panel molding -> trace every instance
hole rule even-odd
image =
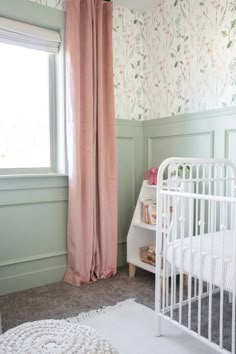
[[[229,142],[230,134],[232,133],[236,133],[236,129],[226,129],[228,130],[224,130],[224,157],[225,159],[229,159]]]
[[[8,208],[16,206],[34,205],[43,204],[51,204],[62,203],[66,203],[69,201],[66,199],[54,199],[52,200],[48,200],[29,202],[18,202],[12,203],[0,204],[0,209],[3,208]]]
[[[17,291],[19,291],[35,287],[53,283],[63,280],[64,272],[65,274],[66,264],[61,265],[53,266],[32,271],[28,271],[24,273],[19,273],[6,277],[0,278],[0,296]]]
[[[232,107],[228,108],[225,108],[213,110],[204,111],[191,113],[188,113],[175,116],[170,116],[148,120],[143,121],[143,126],[145,127],[156,126],[173,124],[185,122],[195,121],[199,121],[209,119],[218,119],[225,118],[223,119],[232,118],[236,118],[236,107]]]
[[[136,137],[132,136],[117,135],[117,139],[120,140],[130,140],[131,142],[132,150],[131,148],[132,154],[131,152],[132,170],[132,175],[131,180],[133,181],[132,186],[132,203],[134,208],[136,203],[135,199],[136,183],[136,151],[135,153],[136,145],[135,138]]]
[[[210,137],[210,149],[209,154],[210,152],[210,157],[213,158],[214,156],[215,137],[215,133],[214,130],[210,130],[212,131],[207,131],[195,132],[179,134],[169,134],[161,135],[149,136],[148,139],[148,148],[147,152],[148,156],[147,155],[148,164],[148,168],[151,168],[152,154],[152,140],[157,139],[163,140],[165,139],[174,138],[189,137],[194,136],[194,137],[198,136],[209,135]]]
[[[28,190],[0,191],[0,207],[6,207],[20,205],[29,205],[45,203],[67,202],[68,198],[68,191],[66,187],[58,187],[60,188],[55,188],[51,190],[42,188],[43,189],[36,189]]]
[[[3,267],[17,264],[31,262],[38,260],[41,260],[49,258],[53,258],[62,256],[67,255],[67,251],[65,250],[62,251],[52,252],[51,253],[43,254],[27,257],[15,259],[8,260],[3,262],[0,262],[0,267]]]
[[[0,192],[5,192],[14,191],[14,192],[18,191],[22,191],[43,190],[41,189],[45,190],[49,190],[60,189],[67,188],[68,186],[67,184],[62,186],[58,186],[44,187],[45,186],[37,187],[20,188],[19,187],[17,188],[7,188],[1,189],[1,186],[0,188]]]
[[[125,217],[122,212],[119,217],[118,233],[117,252],[117,266],[122,266],[126,264],[126,259],[127,237],[129,226],[127,223],[128,214],[132,214],[135,207],[136,201],[137,175],[138,170],[139,168],[137,158],[137,152],[139,140],[140,128],[141,124],[135,124],[133,125],[130,121],[128,125],[122,122],[117,133],[117,142],[122,146],[123,142],[129,145],[129,151],[126,153],[131,157],[128,157],[128,162],[130,169],[130,177],[127,182],[131,183],[130,187],[129,202],[130,207]],[[125,203],[127,202],[123,198],[119,205],[119,209],[126,207]],[[122,174],[122,161],[124,157],[121,156],[121,161],[119,161],[121,164],[119,167],[119,175]],[[122,188],[122,184],[121,186],[119,182],[119,188]],[[127,174],[126,170],[123,172]]]
[[[154,139],[163,139],[180,138],[181,145],[181,138],[198,136],[201,143],[201,135],[210,157],[224,157],[228,159],[234,145],[234,133],[236,133],[236,108],[207,112],[197,113],[148,121],[116,120],[116,138],[119,145],[125,144],[125,148],[121,148],[122,153],[121,160],[126,151],[126,147],[129,151],[124,161],[128,169],[123,183],[128,183],[129,199],[129,206],[125,209],[120,221],[121,227],[117,244],[118,254],[118,266],[126,264],[126,229],[129,225],[126,216],[126,209],[131,216],[136,203],[139,187],[147,166],[151,167],[154,150]],[[59,240],[66,238],[66,218],[65,214],[67,198],[68,177],[66,175],[58,176],[8,176],[0,177],[0,211],[3,211],[2,207],[9,208],[8,223],[10,219],[12,205],[16,207],[15,213],[22,210],[23,215],[28,212],[26,205],[42,204],[42,211],[49,204],[53,216],[48,226],[53,229],[53,246]],[[65,268],[66,252],[64,243],[54,247],[48,247],[41,249],[33,248],[29,241],[29,253],[10,252],[0,264],[0,269],[2,276],[0,280],[0,289],[5,293],[54,282],[62,279]],[[63,231],[58,232],[52,225],[58,217],[62,217]],[[32,217],[37,219],[38,207],[28,207],[32,212]],[[32,230],[20,226],[21,235],[25,236],[23,230],[31,235]],[[13,232],[13,244],[17,245],[17,231],[16,227]],[[119,208],[125,207],[126,200],[123,196]],[[178,144],[178,140],[173,143],[174,148]],[[164,139],[163,148],[167,145]],[[123,170],[118,170],[121,175]],[[39,232],[41,232],[39,221]],[[2,238],[3,248],[4,243]]]
[[[18,201],[9,203],[0,203],[0,208],[7,208],[17,206],[31,205],[44,204],[54,204],[64,202],[68,202],[68,200],[66,199],[57,199],[53,198],[52,200],[47,200],[29,201],[22,202]]]
[[[0,176],[0,192],[5,191],[15,191],[22,190],[27,191],[36,190],[47,189],[68,188],[68,175],[50,174],[45,175],[43,174],[41,175],[9,175],[11,176],[3,175]]]
[[[116,119],[116,125],[117,127],[122,126],[140,127],[142,128],[144,123],[144,121],[131,120],[127,119]]]

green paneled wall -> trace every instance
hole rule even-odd
[[[184,157],[228,158],[236,162],[236,110],[236,108],[222,110],[210,111],[202,113],[187,114],[182,116],[153,120],[144,122],[143,129],[144,145],[144,169],[154,165],[159,165],[163,159],[173,156]]]
[[[66,228],[67,206],[67,176],[37,176],[5,177],[1,176],[0,181],[0,294],[6,293],[48,283],[62,279],[66,263]],[[0,16],[6,17],[17,20],[52,29],[59,30],[63,33],[64,23],[64,12],[25,0],[0,0]]]
[[[62,280],[66,264],[66,230],[67,208],[67,177],[63,176],[27,176],[23,177],[0,177],[0,294],[6,293]],[[130,222],[143,176],[143,127],[142,123],[123,120],[116,122],[117,128],[118,192],[118,265],[124,265],[126,261],[126,238]]]
[[[23,176],[21,177],[0,177],[0,295],[6,293],[54,282],[62,279],[66,264],[66,231],[67,209],[67,176]],[[227,109],[141,122],[128,120],[116,120],[117,132],[118,191],[118,265],[126,264],[126,239],[130,223],[143,177],[148,167],[160,164],[162,160],[170,156],[217,157],[231,158],[236,164],[236,109]],[[0,0],[0,15],[38,25],[60,30],[64,29],[64,13],[60,11],[25,0]]]
[[[66,227],[67,205],[67,176],[29,176],[27,177],[0,177],[0,294],[58,281],[62,279],[66,263]],[[231,158],[236,164],[236,109],[231,109],[205,113],[141,122],[122,120],[116,122],[118,174],[118,265],[126,264],[126,237],[143,177],[148,167],[155,165],[159,165],[164,158],[173,156],[212,157],[222,157]]]
[[[2,294],[48,283],[62,279],[66,263],[66,236],[67,198],[67,177],[63,176],[21,177],[0,177],[0,294]]]
[[[116,122],[117,128],[117,150],[118,172],[118,265],[122,265],[126,263],[126,239],[128,230],[137,198],[143,177],[143,134],[142,123],[124,120],[119,120]]]

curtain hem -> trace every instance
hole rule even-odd
[[[103,273],[99,275],[95,274],[97,273],[91,274],[89,278],[87,276],[83,276],[74,271],[69,267],[68,266],[64,276],[64,281],[74,286],[80,286],[84,284],[89,284],[97,281],[97,280],[110,278],[111,277],[117,274],[117,269],[115,268],[109,269],[103,272]]]

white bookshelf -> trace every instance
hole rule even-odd
[[[148,185],[146,180],[144,180],[141,188],[138,200],[136,206],[131,224],[129,230],[127,240],[127,261],[129,264],[129,273],[130,277],[136,276],[135,275],[136,266],[137,267],[144,269],[150,272],[155,273],[155,266],[149,264],[141,261],[140,256],[140,248],[144,246],[155,245],[156,243],[156,225],[145,224],[141,220],[141,212],[140,207],[141,205],[140,200],[151,199],[156,200],[156,185]]]
[[[129,264],[129,273],[130,277],[134,277],[135,273],[136,267],[155,273],[155,266],[146,263],[141,261],[140,254],[140,248],[146,246],[156,246],[156,225],[152,225],[146,224],[141,221],[141,200],[150,199],[156,200],[158,206],[158,202],[156,199],[157,190],[157,185],[148,185],[147,181],[144,180],[141,188],[139,196],[133,216],[131,224],[129,230],[127,238],[127,261]],[[193,186],[191,183],[185,184],[185,185],[181,183],[177,189],[186,192],[193,192]],[[172,212],[178,214],[178,208]],[[176,181],[174,187],[173,185],[173,190],[176,190]],[[172,226],[172,221],[170,224],[170,229]],[[170,232],[166,229],[166,233]],[[188,230],[188,227],[185,228]]]

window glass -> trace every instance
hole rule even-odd
[[[11,45],[0,43],[0,170],[9,169],[40,168],[51,168],[50,122],[50,66],[49,53],[37,50]]]

